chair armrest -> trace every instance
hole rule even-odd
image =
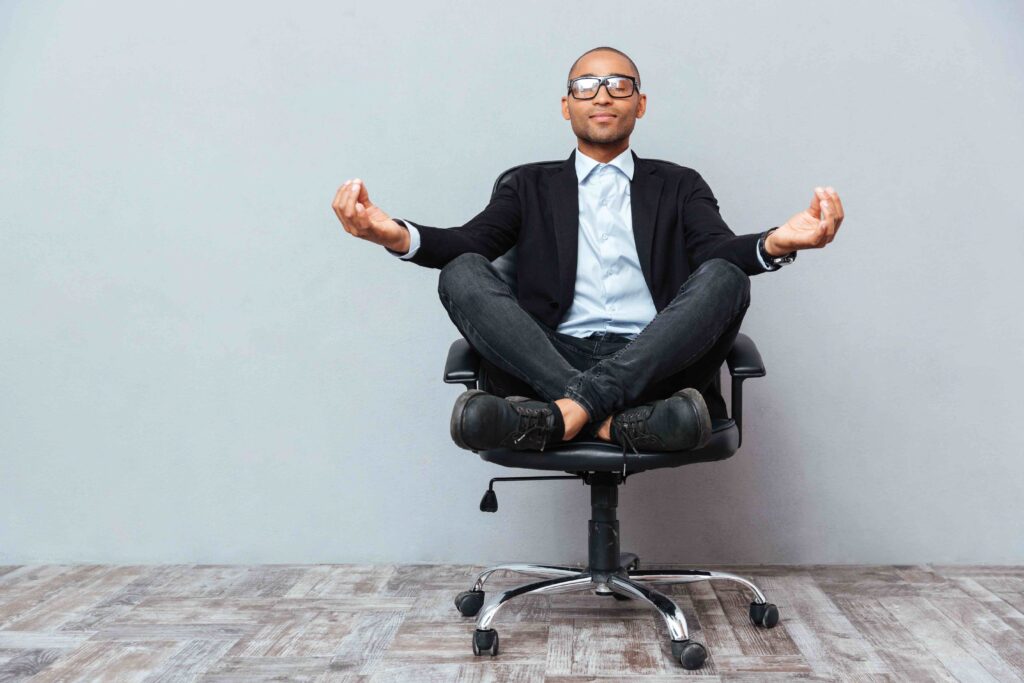
[[[452,343],[449,349],[444,371],[444,382],[451,384],[460,383],[471,389],[476,387],[480,362],[480,357],[464,338],[459,338]]]
[[[743,432],[742,419],[742,385],[745,379],[764,376],[766,372],[760,353],[752,339],[743,333],[738,333],[726,360],[732,379],[731,415],[737,426],[739,439],[737,444],[737,448],[742,445]]]
[[[752,339],[743,333],[739,333],[734,341],[733,345],[726,359],[730,374],[735,378],[742,378],[761,377],[765,376],[766,372],[760,353]]]

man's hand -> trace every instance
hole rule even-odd
[[[796,250],[823,247],[834,239],[844,217],[843,207],[837,192],[831,187],[816,187],[814,196],[808,208],[792,217],[783,225],[771,233],[765,243],[765,249],[771,256],[780,256]]]
[[[370,201],[367,189],[359,178],[345,182],[336,193],[332,206],[338,218],[347,232],[355,236],[386,247],[405,254],[410,249],[410,238],[408,230],[393,220],[382,210]]]

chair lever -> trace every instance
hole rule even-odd
[[[525,477],[510,477],[492,478],[489,483],[489,486],[480,503],[480,510],[484,512],[496,512],[498,508],[498,503],[496,493],[493,488],[495,482],[500,481],[516,481],[539,480],[574,479],[579,479],[579,476],[574,475],[572,476],[547,476]]]

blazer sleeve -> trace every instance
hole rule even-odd
[[[462,226],[445,228],[427,226],[417,221],[420,241],[418,250],[408,261],[424,267],[441,268],[456,257],[466,253],[479,253],[492,260],[503,254],[516,244],[522,220],[522,210],[519,198],[517,173],[504,178],[494,193],[489,204],[479,213]]]
[[[709,259],[722,258],[738,265],[748,276],[768,272],[758,257],[757,242],[763,232],[735,235],[720,215],[718,203],[710,187],[699,173],[694,172],[694,178],[682,204],[682,221],[687,251],[687,257],[691,272]]]

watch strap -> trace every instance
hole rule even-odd
[[[763,233],[759,239],[757,245],[758,250],[761,257],[768,266],[770,271],[777,270],[783,266],[792,263],[796,258],[797,252],[795,250],[780,256],[772,256],[766,251],[765,244],[768,236],[780,226],[776,226]]]

